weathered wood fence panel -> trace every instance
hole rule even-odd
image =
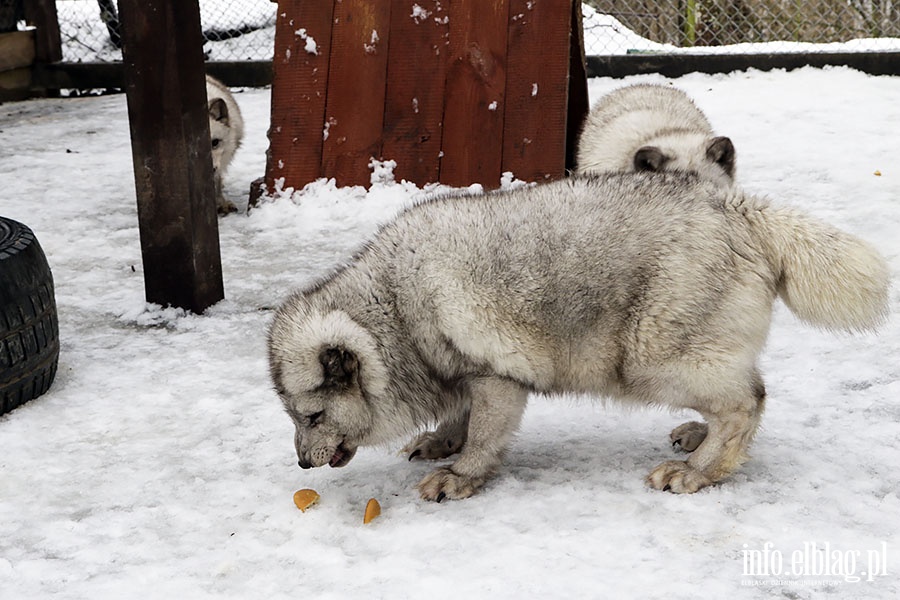
[[[511,0],[508,54],[508,83],[503,138],[503,168],[525,181],[540,181],[552,178],[565,170],[567,136],[558,134],[566,130],[569,99],[569,36],[573,29],[570,0]]]
[[[460,187],[479,182],[488,189],[499,186],[501,173],[509,170],[520,179],[540,181],[565,175],[566,149],[573,141],[570,123],[580,123],[587,109],[578,101],[575,115],[569,97],[586,97],[579,19],[575,18],[579,2],[565,0],[281,0],[276,31],[270,148],[264,184],[271,193],[278,185],[297,189],[320,177],[334,177],[339,185],[369,184],[371,159],[396,161],[395,177],[422,185],[436,181]],[[581,75],[570,79],[573,64]]]
[[[449,48],[449,14],[445,2],[438,0],[393,4],[391,15],[391,36],[388,59],[388,78],[385,105],[383,155],[397,162],[394,174],[396,179],[420,182],[439,181],[446,65]]]
[[[271,118],[269,134],[270,146],[267,159],[266,180],[269,191],[274,190],[278,181],[286,179],[288,187],[317,179],[321,173],[323,132],[333,14],[333,2],[329,0],[280,0],[276,26]]]
[[[476,1],[456,2],[450,4],[450,59],[446,80],[444,120],[447,125],[444,130],[440,181],[455,186],[464,186],[474,183],[482,183],[493,188],[499,183],[502,165],[503,119],[505,106],[509,4],[508,0]]]
[[[369,183],[368,168],[371,158],[380,156],[381,152],[391,7],[389,2],[366,0],[343,0],[335,4],[329,74],[326,99],[325,128],[322,165],[322,176],[334,178],[343,185],[365,185]]]

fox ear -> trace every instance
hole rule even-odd
[[[729,137],[720,136],[712,139],[707,147],[706,154],[707,158],[713,162],[720,165],[725,172],[732,178],[734,176],[736,152],[732,142]]]
[[[359,362],[353,353],[343,348],[335,347],[326,347],[321,352],[319,358],[323,368],[323,387],[336,388],[346,388],[356,383],[359,370]]]
[[[209,101],[209,114],[212,119],[223,123],[227,125],[229,124],[229,114],[227,105],[222,98],[216,98]]]
[[[646,146],[639,149],[635,154],[633,163],[635,171],[642,172],[642,171],[659,172],[670,159],[664,154],[660,148],[653,146]]]

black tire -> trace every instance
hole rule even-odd
[[[58,323],[52,275],[44,253],[32,231],[21,223],[0,217],[0,414],[4,414],[44,393],[50,388],[57,370],[59,350]]]

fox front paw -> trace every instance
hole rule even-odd
[[[217,201],[217,212],[220,216],[224,216],[239,211],[236,205],[230,201],[226,200],[223,198],[219,198]]]
[[[655,489],[665,491],[670,491],[674,493],[693,493],[713,483],[710,479],[684,461],[667,461],[656,467],[649,475],[647,479],[648,484]]]
[[[442,467],[431,472],[419,483],[417,487],[423,499],[440,502],[445,499],[463,499],[472,496],[483,483],[483,479],[474,478],[457,474],[449,467]]]

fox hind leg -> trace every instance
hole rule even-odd
[[[689,406],[702,414],[707,420],[707,433],[688,459],[684,461],[667,461],[656,467],[647,478],[649,485],[655,489],[671,491],[677,493],[691,493],[725,478],[747,460],[747,449],[756,432],[765,405],[765,389],[759,374],[755,369],[744,384],[735,387],[744,389],[723,390],[733,401],[714,400],[707,402],[697,401],[694,406]],[[696,441],[702,428],[700,423],[690,423],[677,428],[673,433],[688,434],[689,446]]]

